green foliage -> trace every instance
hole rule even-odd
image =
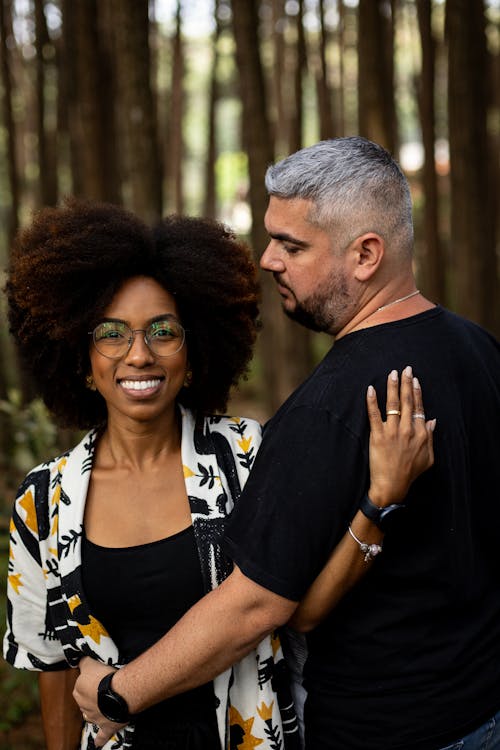
[[[57,432],[46,408],[40,399],[36,399],[27,404],[23,404],[21,393],[16,389],[9,389],[7,400],[0,401],[0,411],[7,419],[10,444],[7,449],[9,463],[13,471],[24,474],[40,462],[47,459],[56,452],[55,445]]]

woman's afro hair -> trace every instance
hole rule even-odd
[[[169,216],[152,229],[123,207],[68,198],[61,207],[43,209],[36,213],[31,224],[19,232],[14,242],[6,283],[10,327],[25,363],[44,402],[62,426],[85,428],[103,424],[107,418],[106,404],[100,393],[87,389],[86,378],[90,371],[89,349],[91,332],[124,282],[135,276],[150,276],[174,296],[185,328],[189,362],[193,375],[190,386],[181,390],[179,400],[186,406],[202,413],[224,411],[231,388],[247,370],[258,328],[258,289],[255,266],[248,248],[223,225],[207,219]]]

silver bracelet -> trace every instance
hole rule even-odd
[[[382,552],[382,546],[378,544],[369,544],[361,541],[354,533],[350,525],[349,525],[348,529],[349,533],[353,539],[357,542],[364,557],[364,562],[371,562],[376,556]]]

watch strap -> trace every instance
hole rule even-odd
[[[385,530],[385,522],[394,510],[399,510],[405,507],[402,503],[396,503],[383,507],[378,506],[372,502],[367,493],[366,492],[360,503],[359,508],[360,511],[381,530]]]

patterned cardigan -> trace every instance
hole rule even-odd
[[[10,530],[7,626],[4,642],[4,657],[15,667],[33,670],[59,670],[77,666],[80,658],[85,654],[112,666],[121,667],[120,654],[110,635],[89,609],[82,586],[81,569],[81,545],[85,504],[97,436],[97,431],[91,431],[69,452],[32,470],[23,481],[15,501]],[[220,584],[232,570],[231,561],[225,558],[218,543],[224,530],[225,522],[245,483],[261,439],[260,426],[250,419],[212,416],[196,422],[192,413],[182,408],[182,464],[206,593]],[[274,634],[265,639],[246,657],[214,680],[221,750],[258,747],[262,750],[295,750],[300,748],[297,723],[290,694],[283,654],[278,636]],[[133,724],[106,743],[106,750],[133,747]],[[92,724],[83,727],[81,749],[94,748]]]

